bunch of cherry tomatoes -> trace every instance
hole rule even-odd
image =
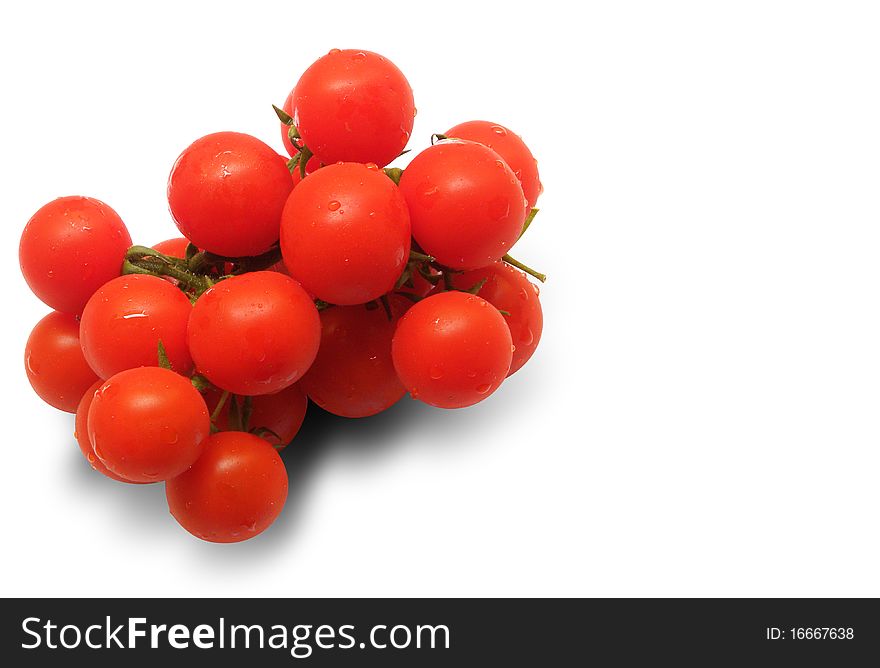
[[[92,468],[115,480],[137,484],[164,481],[170,513],[191,534],[212,542],[236,542],[258,535],[276,519],[287,498],[288,478],[279,453],[297,435],[310,400],[328,412],[353,419],[380,413],[409,393],[414,398],[441,408],[461,408],[484,400],[531,357],[540,339],[543,319],[537,288],[523,272],[545,279],[507,254],[534,218],[541,187],[535,159],[520,137],[501,125],[482,121],[464,122],[439,135],[403,169],[385,167],[406,150],[416,111],[409,82],[392,62],[374,52],[334,49],[306,69],[278,113],[289,159],[250,135],[224,131],[200,138],[184,150],[172,167],[167,190],[170,212],[183,236],[148,247],[133,245],[126,226],[111,206],[89,197],[63,197],[44,205],[27,223],[20,242],[20,268],[33,293],[54,310],[35,326],[26,344],[25,369],[35,392],[53,407],[76,414],[75,438]]]

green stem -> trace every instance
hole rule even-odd
[[[192,290],[199,294],[209,288],[213,283],[208,277],[195,274],[188,269],[184,260],[165,255],[147,247],[139,246],[132,246],[126,253],[122,270],[122,274],[148,274],[160,277],[167,276],[175,279],[187,289]]]
[[[386,175],[397,185],[399,185],[401,178],[403,174],[404,170],[400,168],[384,168],[383,170]]]
[[[230,393],[228,390],[224,390],[216,406],[211,414],[210,419],[212,423],[216,422],[222,412],[222,410],[225,405]]]
[[[436,261],[434,257],[414,250],[410,250],[410,254],[409,259],[411,261],[426,262],[431,263]]]
[[[300,172],[300,178],[305,180],[306,174],[306,170],[308,161],[313,155],[312,151],[305,145],[303,145],[300,150],[299,153],[300,158],[298,167]]]
[[[282,109],[273,104],[272,106],[279,120],[284,124],[289,126],[293,125],[293,119]]]
[[[528,266],[520,262],[508,254],[507,254],[502,257],[503,261],[527,273],[543,283],[547,280],[547,276],[544,274],[535,270]]]
[[[535,217],[540,210],[536,208],[532,208],[525,221],[522,229],[520,234],[518,238],[522,238],[525,233],[535,218]]]

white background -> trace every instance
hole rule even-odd
[[[0,20],[2,147],[0,171],[4,301],[3,354],[2,594],[7,595],[319,595],[613,595],[880,595],[878,516],[880,449],[880,275],[880,19],[870,2],[740,2],[347,3],[4,3]],[[17,239],[30,214],[56,195],[85,194],[105,200],[122,215],[137,242],[150,244],[177,234],[166,210],[165,179],[176,156],[192,139],[217,130],[249,131],[282,150],[270,103],[281,104],[303,69],[332,47],[375,49],[395,61],[412,82],[419,111],[412,147],[426,146],[430,134],[475,117],[502,122],[522,134],[538,158],[546,190],[538,219],[515,254],[551,275],[542,292],[546,320],[543,343],[531,362],[482,405],[448,413],[408,400],[370,420],[312,419],[287,457],[292,492],[282,517],[267,533],[247,543],[221,546],[199,542],[180,529],[167,512],[162,486],[124,487],[88,470],[72,438],[73,418],[43,405],[26,384],[21,353],[32,324],[48,310],[28,292],[17,268]]]

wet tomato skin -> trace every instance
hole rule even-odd
[[[286,267],[308,292],[329,303],[341,305],[362,304],[377,298],[393,289],[405,266],[409,255],[411,239],[410,217],[403,197],[394,182],[375,167],[356,163],[342,163],[323,167],[307,177],[295,188],[284,209],[281,226],[281,248]]]
[[[543,328],[543,314],[540,302],[538,287],[529,281],[525,273],[503,262],[498,262],[483,268],[451,276],[453,286],[461,290],[468,290],[485,281],[476,294],[485,299],[500,311],[504,311],[504,318],[510,330],[513,344],[515,348],[509,373],[511,375],[523,366],[534,353],[540,341]]]
[[[123,371],[111,377],[96,391],[88,412],[88,435],[95,454],[108,469],[118,476],[133,482],[157,482],[177,476],[191,466],[201,453],[201,443],[210,434],[210,419],[205,402],[190,380],[172,371],[156,367],[141,367]]]
[[[42,318],[33,329],[26,344],[24,357],[26,374],[33,389],[46,403],[60,410],[71,413],[75,413],[80,400],[91,384],[97,380],[97,376],[85,360],[80,345],[80,325],[75,315],[55,311]]]
[[[392,359],[400,380],[413,397],[431,405],[443,408],[459,408],[469,406],[484,400],[499,387],[509,372],[512,359],[512,343],[509,329],[502,315],[496,308],[480,297],[457,291],[448,291],[430,295],[410,308],[399,322],[392,343]]]
[[[175,163],[169,176],[167,192],[170,211],[181,233],[199,248],[219,255],[231,257],[255,256],[266,252],[277,240],[281,211],[293,185],[289,172],[275,151],[258,139],[247,134],[232,132],[219,132],[200,138],[184,150]]]
[[[473,141],[484,145],[495,151],[511,168],[522,186],[527,206],[527,211],[534,207],[543,189],[539,176],[537,162],[530,150],[520,137],[506,127],[493,122],[477,120],[462,123],[451,128],[444,134],[448,137]]]
[[[220,281],[200,296],[193,307],[187,329],[187,341],[197,370],[219,388],[241,395],[274,394],[298,381],[313,362],[320,343],[320,322],[314,302],[297,282],[284,274],[272,271],[256,271]]]
[[[365,163],[372,162],[383,168],[402,152],[412,132],[416,110],[411,87],[402,72],[387,58],[369,51],[353,49],[333,49],[310,66],[302,75],[291,93],[290,113],[305,145],[325,164],[347,161]]]
[[[300,383],[307,394],[321,408],[339,416],[357,418],[373,415],[385,410],[397,402],[406,392],[395,371],[391,356],[391,343],[398,319],[411,303],[404,297],[392,295],[389,299],[393,316],[389,318],[385,310],[377,305],[369,309],[363,305],[330,307],[321,312],[322,336],[320,348],[315,361]]]
[[[53,309],[74,314],[80,313],[91,295],[102,285],[120,274],[125,253],[132,243],[128,230],[116,212],[108,205],[94,198],[71,196],[57,199],[45,205],[30,218],[22,234],[19,249],[21,270],[29,286],[36,296]]]
[[[203,454],[191,468],[179,476],[166,482],[166,497],[170,512],[182,527],[195,536],[210,542],[229,543],[247,540],[261,533],[273,523],[283,508],[288,494],[288,477],[283,463],[277,451],[262,439],[248,433],[231,431],[216,433],[205,441]]]
[[[105,379],[123,370],[143,366],[159,366],[158,345],[161,340],[174,371],[186,375],[192,371],[193,365],[186,341],[187,326],[192,307],[184,293],[168,281],[151,275],[133,274],[118,277],[101,287],[88,302],[83,312],[80,330],[82,350],[89,364],[99,376]]]
[[[91,468],[111,479],[116,481],[129,483],[133,482],[114,474],[95,456],[93,447],[89,439],[88,428],[88,413],[96,392],[104,384],[104,380],[97,380],[84,394],[78,405],[76,412],[74,437],[83,455]]]
[[[482,144],[460,140],[444,140],[424,150],[414,158],[401,177],[400,186],[410,213],[413,238],[426,253],[436,258],[442,265],[459,270],[475,269],[497,261],[509,251],[521,234],[525,218],[525,202],[522,188],[513,172],[497,153]]]

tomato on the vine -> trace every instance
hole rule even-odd
[[[389,59],[370,51],[351,49],[334,49],[314,63],[304,72],[291,93],[290,113],[304,143],[327,166],[340,161],[373,163],[383,168],[402,152],[411,135],[416,111],[411,87],[402,72]]]
[[[286,275],[270,271],[257,271],[222,280],[199,297],[192,310],[187,331],[188,345],[197,370],[218,387],[239,395],[259,395],[277,392],[299,380],[314,360],[320,341],[320,321],[314,303],[298,283]]]
[[[487,121],[476,120],[462,123],[451,128],[444,133],[447,137],[473,141],[494,149],[513,171],[521,185],[527,202],[527,210],[535,207],[537,200],[543,189],[539,176],[537,162],[528,147],[520,137],[504,126]]]
[[[19,249],[19,256],[22,273],[29,286],[36,296],[55,310],[78,314],[91,296],[101,285],[120,274],[125,254],[132,243],[128,230],[116,212],[106,204],[96,199],[86,197],[72,196],[57,199],[45,205],[32,216],[22,233]]]
[[[96,392],[104,384],[104,380],[98,380],[84,393],[76,410],[74,437],[83,455],[91,468],[111,479],[122,482],[132,483],[109,470],[94,454],[94,449],[89,439],[88,426],[88,413]]]
[[[363,304],[391,291],[406,265],[410,249],[410,219],[404,199],[394,182],[375,167],[356,163],[340,163],[321,168],[296,187],[285,206],[281,223],[281,248],[285,264],[293,277],[297,279],[307,291],[326,302],[342,305]]]
[[[242,398],[236,397],[236,408],[240,421],[245,411],[244,402],[250,401],[250,412],[247,425],[234,424],[231,407],[233,399],[232,394],[227,398],[214,421],[215,426],[221,431],[242,430],[242,428],[261,437],[280,451],[284,449],[295,437],[302,425],[307,410],[308,400],[300,387],[300,383],[296,383],[276,393]],[[212,413],[222,399],[222,393],[212,389],[205,396],[208,407]]]
[[[379,304],[329,307],[321,312],[322,335],[320,347],[315,361],[300,383],[304,391],[318,406],[336,415],[354,418],[370,416],[385,410],[398,401],[405,393],[405,389],[398,378],[391,357],[391,343],[398,319],[412,302],[402,296],[390,295],[389,300],[390,316]]]
[[[30,334],[25,347],[25,368],[28,379],[35,392],[48,404],[63,411],[74,413],[85,392],[98,378],[84,357],[80,345],[80,324],[74,315],[55,311],[47,315],[39,321]]]
[[[210,434],[210,419],[205,402],[189,379],[171,371],[157,367],[140,367],[123,371],[111,377],[96,392],[88,412],[88,434],[96,456],[113,474],[134,482],[156,482],[177,476],[191,466],[200,455],[202,441]]]
[[[504,318],[510,330],[513,343],[515,348],[509,373],[511,375],[525,364],[537,348],[543,330],[543,317],[538,287],[529,281],[525,273],[502,262],[498,262],[484,268],[451,275],[452,285],[461,290],[469,290],[483,282],[476,294],[484,299],[504,313]]]
[[[413,397],[440,408],[460,408],[482,401],[499,387],[509,372],[513,348],[510,331],[501,313],[481,297],[458,291],[436,293],[413,305],[400,320],[392,343],[392,359],[400,380]]]
[[[82,315],[80,336],[83,354],[91,367],[101,378],[107,378],[123,370],[141,366],[155,366],[159,364],[158,345],[161,341],[174,371],[187,375],[192,369],[192,360],[187,345],[186,336],[187,326],[192,307],[190,302],[183,292],[169,282],[151,275],[133,274],[115,278],[100,288],[87,303]]]
[[[198,247],[216,254],[229,257],[254,256],[264,253],[277,241],[281,211],[293,187],[290,173],[273,149],[255,137],[237,132],[219,132],[200,138],[183,151],[176,161],[169,177],[167,194],[171,213],[182,234]]]
[[[521,234],[525,218],[525,203],[522,187],[510,167],[491,149],[481,144],[460,140],[444,140],[419,153],[404,171],[399,185],[409,209],[413,236],[423,250],[447,267],[463,270],[479,268],[499,259],[507,253]]]
[[[171,514],[185,530],[203,540],[220,543],[239,542],[256,536],[272,524],[283,509],[288,494],[288,475],[278,452],[264,440],[248,433],[231,431],[214,434],[203,443],[204,452],[190,469],[166,483],[166,497]]]

